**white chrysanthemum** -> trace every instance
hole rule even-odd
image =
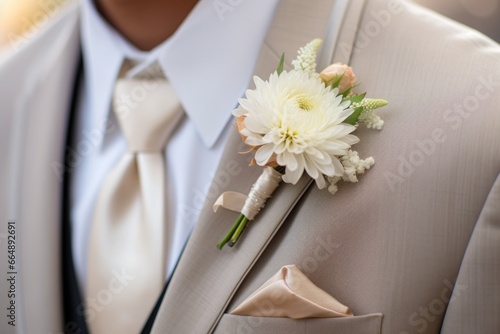
[[[338,90],[327,88],[320,79],[311,77],[300,71],[285,71],[279,76],[274,72],[268,82],[254,76],[256,89],[246,91],[246,98],[240,99],[240,105],[234,112],[235,117],[246,115],[244,122],[245,128],[240,131],[246,138],[245,142],[251,146],[259,147],[255,155],[255,159],[258,165],[265,166],[274,155],[278,164],[287,168],[283,180],[288,183],[296,184],[305,170],[316,182],[319,188],[323,188],[325,184],[324,175],[331,177],[343,175],[344,169],[337,157],[345,155],[350,147],[360,140],[350,133],[355,130],[354,126],[342,123],[352,112],[348,101],[342,102],[342,96],[338,96]]]

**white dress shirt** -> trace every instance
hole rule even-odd
[[[115,81],[124,59],[130,59],[140,63],[127,74],[131,76],[157,62],[172,84],[182,103],[186,116],[167,144],[165,150],[167,185],[167,234],[166,279],[171,274],[189,234],[199,217],[199,213],[206,199],[214,202],[222,189],[210,188],[224,147],[231,121],[231,111],[236,107],[238,98],[242,96],[250,80],[259,50],[273,16],[278,0],[253,0],[230,4],[225,8],[217,7],[213,0],[201,0],[174,34],[159,46],[148,52],[139,51],[118,34],[99,14],[90,0],[84,0],[82,4],[81,32],[84,63],[84,83],[81,90],[74,131],[70,149],[73,153],[70,202],[72,230],[73,256],[78,283],[82,292],[86,285],[88,244],[95,203],[101,184],[108,173],[127,151],[125,142],[110,108]]]

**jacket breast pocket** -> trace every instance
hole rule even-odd
[[[349,333],[377,334],[381,333],[383,313],[374,313],[366,315],[340,318],[319,318],[297,319],[282,318],[260,317],[244,316],[224,314],[214,332],[214,334],[304,334],[345,334]]]

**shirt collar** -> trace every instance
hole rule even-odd
[[[99,14],[90,0],[85,0],[82,6],[82,33],[83,53],[86,65],[86,87],[90,95],[90,102],[94,123],[107,119],[111,102],[113,87],[123,61],[126,57],[141,62],[130,74],[140,71],[157,61],[174,88],[189,118],[195,126],[202,140],[208,148],[214,145],[225,127],[232,111],[248,86],[260,48],[272,19],[278,0],[261,0],[243,1],[236,5],[215,6],[220,2],[209,0],[200,0],[180,27],[169,39],[151,51],[147,52],[139,51],[118,34]]]
[[[85,65],[84,68],[86,99],[90,107],[88,107],[90,123],[93,129],[100,129],[108,119],[114,83],[118,75],[124,56],[118,47],[116,41],[119,36],[100,16],[90,0],[82,1],[81,37],[82,43],[82,51]],[[100,146],[103,139],[102,137],[95,145]]]

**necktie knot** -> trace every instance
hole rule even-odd
[[[154,79],[122,78],[116,82],[113,103],[113,108],[128,146],[129,151],[134,153],[143,152],[160,152],[164,147],[166,142],[182,115],[182,108],[179,100],[169,82],[165,79]]]

